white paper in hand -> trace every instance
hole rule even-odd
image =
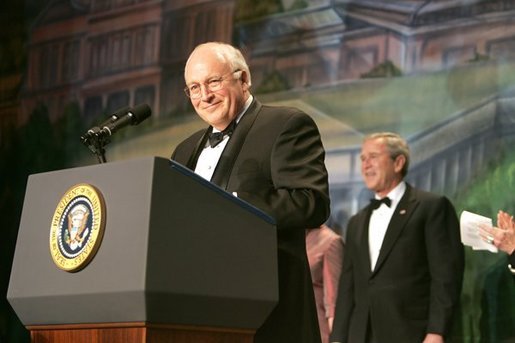
[[[487,250],[496,254],[498,251],[497,247],[484,241],[479,234],[479,230],[481,225],[493,226],[491,218],[486,217],[467,211],[463,211],[460,217],[460,226],[461,240],[463,244],[467,246],[471,246],[475,250]]]

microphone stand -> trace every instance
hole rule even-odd
[[[105,122],[88,130],[84,135],[80,137],[83,144],[87,146],[97,157],[99,163],[106,163],[105,152],[105,146],[111,142],[111,135],[118,130],[129,125],[137,125],[151,115],[151,108],[146,104],[140,104],[131,109],[128,107],[118,111],[114,114]]]
[[[84,144],[96,155],[97,159],[100,164],[106,163],[105,150],[105,146],[110,142],[110,138],[107,136],[99,135],[97,132],[91,135],[81,136],[81,140],[83,144]]]
[[[96,156],[98,161],[100,164],[108,162],[106,160],[105,154],[105,150],[104,146],[106,145],[99,144],[94,148],[96,149],[94,153],[95,153]],[[96,140],[99,141],[101,140]]]

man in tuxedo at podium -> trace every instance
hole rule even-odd
[[[254,342],[259,343],[319,343],[320,339],[316,309],[305,245],[305,227],[319,227],[329,217],[328,177],[324,162],[325,153],[318,129],[312,118],[298,109],[286,107],[272,107],[261,104],[251,93],[251,74],[244,58],[239,50],[227,44],[211,42],[197,46],[191,54],[185,65],[185,91],[198,115],[209,125],[207,129],[197,132],[179,144],[172,155],[172,159],[184,165],[222,188],[262,210],[276,219],[278,243],[279,303],[263,325],[257,330]]]
[[[413,188],[403,180],[408,170],[410,154],[407,143],[399,135],[392,133],[377,133],[365,137],[361,152],[361,173],[367,187],[376,194],[371,203],[350,219],[347,229],[346,242],[332,334],[329,342],[350,343],[443,343],[446,335],[450,332],[452,318],[460,297],[464,265],[464,252],[460,239],[459,224],[454,207],[447,198]]]

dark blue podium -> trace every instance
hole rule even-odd
[[[163,158],[151,157],[37,174],[29,176],[8,292],[8,300],[22,322],[31,332],[32,342],[252,342],[255,330],[260,327],[277,303],[278,289],[276,231],[273,219],[254,207],[201,178],[184,167]],[[70,272],[60,269],[54,264],[49,248],[50,227],[56,206],[68,188],[81,183],[94,186],[103,196],[105,203],[105,228],[101,244],[91,261],[80,271]]]

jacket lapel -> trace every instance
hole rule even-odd
[[[240,152],[248,133],[257,117],[258,113],[262,106],[255,98],[252,103],[237,125],[222,154],[211,179],[211,182],[214,183],[223,189],[227,189],[230,176],[236,160]]]
[[[365,272],[367,276],[372,273],[370,266],[371,266],[370,257],[369,250],[370,252],[369,243],[369,225],[372,209],[370,205],[363,209],[362,214],[359,219],[358,225],[359,229],[358,236],[360,261],[362,261],[362,268]]]
[[[377,273],[386,259],[398,238],[418,204],[413,194],[411,186],[407,184],[407,187],[405,193],[397,206],[388,226],[375,267],[373,274]]]

